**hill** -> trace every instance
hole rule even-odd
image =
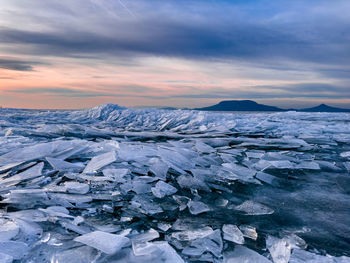
[[[346,109],[340,108],[329,106],[325,104],[320,104],[319,106],[308,108],[302,109],[297,111],[308,112],[350,112],[350,109]]]
[[[219,103],[215,105],[207,107],[202,108],[198,108],[195,110],[214,111],[286,111],[283,109],[281,109],[277,107],[260,104],[254,101],[248,100],[231,100],[227,101],[222,101]]]

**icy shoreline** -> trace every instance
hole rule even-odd
[[[237,114],[179,110],[127,109],[110,103],[89,110],[73,111],[31,111],[0,108],[0,262],[108,262],[246,262],[346,262],[350,262],[349,227],[348,221],[350,206],[350,113],[301,113],[297,112]]]

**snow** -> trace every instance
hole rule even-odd
[[[344,211],[350,211],[348,192],[350,137],[350,113],[304,113],[294,112],[237,114],[184,110],[128,109],[110,103],[90,109],[73,111],[0,109],[0,262],[132,262],[238,262],[300,262],[348,262],[350,247],[346,242],[348,230],[347,215]]]

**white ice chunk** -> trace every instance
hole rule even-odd
[[[163,262],[180,263],[184,263],[184,261],[177,253],[168,243],[168,242],[163,241],[159,241],[157,242],[153,242],[154,245],[158,247],[158,248],[161,252],[161,254],[160,258],[161,258]]]
[[[343,163],[346,169],[350,172],[350,162],[345,162]]]
[[[89,163],[88,163],[83,172],[86,173],[93,173],[105,166],[110,164],[116,161],[117,159],[115,151],[112,151],[93,157]]]
[[[126,178],[125,180],[126,175],[130,173],[129,169],[124,168],[120,169],[115,169],[109,168],[111,169],[105,169],[102,171],[104,176],[107,177],[106,180],[111,181],[117,183],[122,183],[126,182]]]
[[[13,261],[13,257],[11,256],[0,252],[0,263],[12,263]]]
[[[13,168],[22,164],[24,162],[17,162],[15,163],[10,163],[6,165],[0,167],[0,173],[2,173]]]
[[[266,241],[266,246],[268,249],[270,253],[274,263],[288,263],[290,258],[291,252],[291,246],[287,241],[286,239],[280,239],[269,235]]]
[[[8,241],[15,237],[19,232],[19,226],[15,223],[11,221],[7,221],[0,219],[0,241]]]
[[[206,212],[210,211],[210,209],[205,203],[198,201],[189,201],[187,205],[191,214],[196,215]]]
[[[262,172],[258,172],[256,175],[256,178],[263,182],[268,183],[266,184],[274,185],[274,180],[275,182],[277,178],[274,176],[267,173]]]
[[[171,224],[163,223],[158,223],[157,227],[161,230],[165,232],[170,229],[172,225]]]
[[[240,205],[236,206],[235,209],[236,210],[244,212],[248,215],[262,215],[273,214],[274,212],[274,210],[262,204],[255,202],[251,200],[247,200]]]
[[[95,248],[107,254],[114,254],[122,249],[129,241],[130,240],[126,237],[122,236],[108,233],[100,231],[95,231],[75,238],[74,241],[76,241]]]
[[[297,164],[295,168],[298,169],[316,170],[320,170],[320,165],[316,162],[302,162],[298,164]]]
[[[27,221],[19,219],[15,219],[16,223],[19,225],[21,233],[31,238],[36,238],[42,235],[43,231],[43,230],[40,226],[40,225],[34,222]]]
[[[52,207],[48,207],[45,209],[49,211],[58,212],[64,214],[69,215],[69,211],[64,207],[60,206],[50,206]]]
[[[61,141],[56,141],[45,143],[39,143],[31,146],[23,147],[25,148],[16,149],[1,156],[0,157],[0,165],[5,165],[16,162],[22,162],[34,160],[39,159],[46,157],[50,157],[69,148],[79,147],[79,145],[83,142],[80,140],[65,141],[59,140]]]
[[[8,178],[1,180],[0,185],[3,184],[16,184],[22,181],[32,179],[41,176],[43,167],[44,167],[44,163],[42,162],[41,162],[36,165],[22,172]]]
[[[248,225],[243,225],[239,226],[239,227],[245,237],[255,240],[257,240],[258,236],[257,231],[256,233],[256,228]]]
[[[151,229],[146,232],[138,235],[134,237],[133,236],[133,241],[141,242],[145,242],[150,241],[154,239],[159,238],[159,234],[155,229]]]
[[[166,179],[166,177],[169,167],[166,163],[163,162],[158,159],[151,159],[151,162],[150,171],[155,174],[155,176],[160,178],[164,180]]]
[[[236,245],[235,248],[233,252],[228,252],[224,253],[224,257],[223,262],[226,263],[253,263],[251,262],[258,263],[270,263],[272,262],[258,253],[246,247],[240,245]]]
[[[97,254],[95,249],[91,247],[85,246],[81,246],[83,247],[74,248],[62,251],[58,250],[55,255],[54,254],[50,262],[55,263],[82,263],[95,262],[95,260],[98,254]]]
[[[175,238],[180,241],[188,241],[200,238],[202,238],[211,234],[214,232],[212,228],[207,226],[199,229],[190,230],[186,230],[177,232],[174,232],[170,235],[174,238]]]
[[[215,152],[215,149],[212,147],[200,141],[196,141],[195,148],[196,148],[198,152],[206,153],[210,153]]]
[[[271,165],[278,169],[293,169],[295,165],[291,162],[287,160],[278,160],[274,161],[268,161]]]
[[[244,244],[244,239],[243,234],[236,225],[228,224],[224,224],[222,230],[224,234],[223,237],[226,240],[233,242],[237,244]]]
[[[49,194],[49,195],[51,199],[57,202],[57,204],[61,204],[59,202],[60,200],[67,201],[70,203],[80,204],[83,203],[87,203],[92,201],[92,197],[88,195],[74,194],[53,193],[51,193]]]
[[[0,241],[0,252],[11,256],[16,260],[20,260],[21,259],[28,253],[29,249],[28,245],[26,243],[14,241]]]
[[[211,192],[210,188],[202,181],[192,176],[186,175],[182,175],[177,178],[177,181],[181,188],[193,189],[202,190],[207,192]]]
[[[54,169],[60,171],[68,171],[77,172],[81,171],[84,167],[82,164],[70,163],[60,159],[48,157],[46,157],[46,159],[53,168]]]
[[[240,165],[238,165],[234,163],[223,163],[222,165],[224,169],[233,173],[239,176],[244,177],[253,177],[256,173],[256,171]]]
[[[346,151],[348,152],[342,152],[340,155],[341,157],[346,158],[350,158],[350,151]]]
[[[162,181],[158,181],[155,186],[156,187],[152,187],[151,190],[154,196],[155,196],[158,198],[162,198],[166,196],[171,195],[177,192],[177,189],[171,185],[166,183]]]
[[[293,249],[293,251],[291,255],[289,263],[341,263],[345,263],[350,262],[350,258],[345,256],[341,257],[324,256],[315,254],[304,250],[298,249]]]
[[[137,256],[145,256],[159,252],[159,248],[152,243],[150,242],[134,242],[133,240],[132,245],[132,247],[134,255]]]
[[[213,232],[213,233],[202,238],[197,239],[191,242],[189,246],[185,247],[183,251],[181,252],[185,255],[191,256],[193,257],[197,257],[201,255],[205,252],[207,251],[211,253],[217,257],[220,257],[222,252],[223,246],[222,238],[221,237],[221,233],[219,229],[218,229]]]
[[[67,192],[71,193],[80,194],[84,194],[88,193],[90,188],[88,184],[81,183],[77,182],[66,182],[65,185]]]
[[[47,216],[42,212],[38,210],[30,209],[32,210],[22,210],[14,212],[10,212],[6,214],[11,218],[18,219],[22,219],[27,221],[36,222],[42,222],[47,221]]]

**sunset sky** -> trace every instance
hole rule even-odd
[[[350,0],[331,0],[293,0],[287,1],[255,0],[211,0],[205,1],[177,0],[1,0],[0,9],[0,104],[4,107],[39,108],[86,108],[105,103],[114,103],[124,106],[159,106],[192,107],[207,106],[227,99],[250,99],[262,103],[288,108],[314,106],[321,103],[350,108]]]

